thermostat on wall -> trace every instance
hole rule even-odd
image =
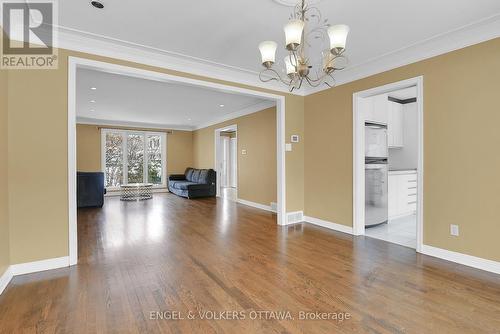
[[[291,138],[291,142],[294,143],[298,143],[299,141],[299,135],[292,135]]]

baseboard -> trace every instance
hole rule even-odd
[[[1,295],[13,277],[10,265],[6,270],[0,277],[0,293]]]
[[[54,258],[50,259],[37,261],[26,263],[15,264],[10,266],[11,272],[13,276],[22,275],[32,273],[60,268],[67,267],[69,266],[69,255],[64,257]]]
[[[353,228],[351,227],[335,223],[312,217],[308,216],[304,216],[304,221],[308,223],[320,226],[340,232],[349,234],[353,235]]]
[[[2,294],[5,289],[14,276],[22,275],[27,274],[34,273],[42,271],[56,269],[70,266],[69,265],[69,255],[64,257],[54,258],[50,259],[31,262],[25,263],[16,264],[9,266],[2,276],[0,276],[0,294]]]
[[[495,261],[477,257],[461,253],[426,245],[422,245],[421,253],[427,255],[438,258],[457,263],[463,265],[490,272],[500,274],[500,262]]]
[[[238,198],[237,201],[238,203],[256,208],[276,213],[275,212],[271,207],[272,206],[267,206],[262,204]]]

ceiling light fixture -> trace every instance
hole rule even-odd
[[[308,5],[305,0],[301,0],[292,13],[289,21],[284,27],[287,55],[283,61],[284,65],[282,70],[287,75],[282,75],[274,68],[277,45],[275,41],[264,41],[259,44],[262,62],[265,69],[260,72],[259,78],[262,82],[279,81],[289,86],[290,93],[295,89],[300,89],[305,79],[311,87],[317,87],[323,83],[332,88],[335,83],[333,72],[344,69],[348,59],[344,56],[349,27],[343,24],[331,26],[327,19],[323,19],[321,13],[318,8]],[[321,59],[317,64],[312,63],[309,57],[309,50],[314,40],[320,40],[327,49],[322,52]]]
[[[90,100],[90,103],[95,103],[97,101],[94,100]]]
[[[98,88],[94,87],[89,88],[92,90],[96,90]]]
[[[222,108],[226,106],[224,104],[220,104],[220,105],[218,106]]]
[[[102,9],[104,8],[104,4],[98,1],[91,1],[90,4],[94,7],[98,9]]]

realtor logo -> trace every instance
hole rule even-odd
[[[53,69],[57,68],[57,57],[55,44],[56,40],[55,29],[57,16],[55,2],[48,0],[42,1],[5,0],[1,2],[1,15],[3,31],[2,38],[1,59],[0,68],[5,69]]]

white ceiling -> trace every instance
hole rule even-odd
[[[192,129],[238,116],[244,113],[254,112],[270,106],[271,102],[248,96],[228,93],[215,90],[182,84],[155,81],[86,69],[77,69],[76,86],[77,91],[76,100],[77,115],[79,122],[102,124],[142,125],[150,127]]]
[[[59,1],[60,26],[164,50],[252,71],[260,70],[260,58],[257,46],[260,41],[269,39],[277,41],[282,46],[284,41],[283,26],[290,15],[290,7],[281,5],[272,0],[243,0],[173,1],[101,0],[106,5],[103,10],[95,9],[86,1]],[[390,0],[323,0],[317,5],[330,23],[346,23],[352,28],[348,41],[348,53],[351,67],[413,45],[500,13],[500,0],[428,0],[412,1]],[[281,47],[278,59],[284,58],[285,52]]]

